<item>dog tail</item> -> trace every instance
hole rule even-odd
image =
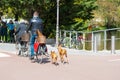
[[[65,49],[65,57],[67,57],[67,51]]]
[[[56,62],[57,60],[57,55],[55,58]]]

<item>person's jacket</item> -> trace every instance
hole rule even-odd
[[[8,23],[7,25],[9,30],[14,30],[15,26],[13,23]]]
[[[5,22],[2,22],[1,29],[0,33],[1,33],[2,36],[7,35],[7,27]]]
[[[33,17],[30,21],[30,25],[27,31],[29,31],[30,29],[31,33],[32,34],[36,34],[36,30],[39,29],[39,31],[41,31],[42,33],[43,27],[42,19],[38,17]]]
[[[20,23],[18,26],[18,27],[15,33],[17,38],[19,39],[25,32],[26,34],[27,28],[27,27],[25,23]]]

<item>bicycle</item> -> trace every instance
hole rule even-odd
[[[28,55],[29,51],[29,42],[30,34],[25,32],[21,37],[19,41],[17,41],[15,45],[17,50],[18,50],[18,55],[21,56],[26,56],[26,58],[29,54]],[[15,37],[15,41],[16,39],[16,35],[14,35]]]
[[[41,43],[37,41],[34,43],[34,48],[36,60],[34,60],[41,64],[42,62],[43,64],[43,60],[44,56],[49,57],[49,55],[47,51],[47,48],[46,43]]]

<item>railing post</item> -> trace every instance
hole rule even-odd
[[[70,49],[71,47],[71,40],[72,42],[71,37],[71,30],[70,32],[70,38],[69,36],[70,40]]]
[[[61,34],[62,36],[61,31],[60,29],[60,35],[59,33],[60,40],[61,42]]]
[[[82,33],[83,37],[83,45],[82,43],[83,47],[82,45],[84,51],[85,49],[85,34],[87,33]]]
[[[76,31],[76,42],[78,38],[78,33]]]
[[[95,34],[94,39],[94,52],[97,53],[97,38]]]
[[[111,53],[114,54],[115,54],[115,36],[112,36],[111,39]]]
[[[104,32],[104,50],[108,50],[106,48],[106,44],[107,38],[106,29]]]
[[[91,40],[92,52],[94,52],[94,35],[92,31],[92,40]]]
[[[75,46],[76,44],[75,48],[77,48],[77,43],[78,45],[77,41],[78,43],[78,32],[76,32],[76,41]]]
[[[66,31],[64,31],[64,39],[66,36]]]

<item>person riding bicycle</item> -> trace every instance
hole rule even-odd
[[[21,47],[23,45],[23,41],[21,40],[23,36],[27,34],[26,31],[27,33],[27,26],[24,20],[22,20],[18,26],[18,27],[15,32],[16,38],[16,44],[19,45],[19,43]],[[17,54],[20,55],[20,52]]]
[[[22,20],[18,26],[18,27],[15,32],[16,38],[16,42],[19,43],[20,43],[20,42],[22,35],[26,33],[27,31],[27,26],[24,20]]]
[[[30,21],[30,25],[27,31],[29,31],[30,29],[31,33],[30,44],[31,53],[30,54],[30,60],[34,59],[34,46],[35,38],[37,37],[36,30],[39,30],[42,34],[43,28],[43,21],[39,16],[39,14],[36,10],[33,14],[33,17]]]

